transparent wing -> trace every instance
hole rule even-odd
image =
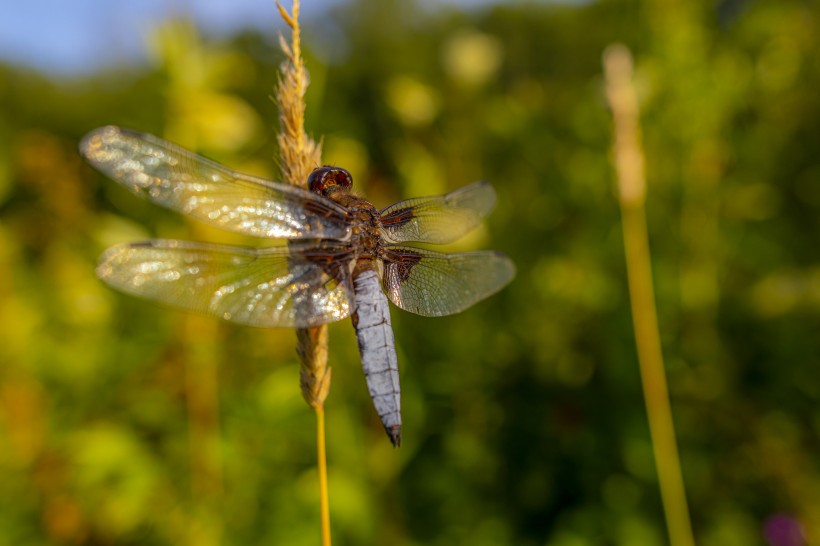
[[[341,245],[305,248],[283,247],[264,249],[210,245],[171,240],[154,240],[109,248],[103,255],[96,274],[110,285],[125,292],[185,310],[202,312],[235,322],[258,327],[311,327],[345,318],[350,314],[351,294],[345,259],[348,250]]]
[[[90,132],[80,144],[81,153],[96,168],[135,193],[146,196],[156,203],[224,229],[258,237],[299,239],[344,238],[349,234],[345,210],[334,202],[300,188],[236,172],[156,137],[108,125]]]
[[[441,196],[414,198],[398,202],[380,211],[383,228],[383,233],[386,240],[396,243],[413,241],[440,244],[453,242],[478,225],[494,208],[496,201],[496,193],[487,181],[479,181]]]
[[[484,251],[447,254],[409,247],[390,246],[384,262],[383,285],[390,300],[401,309],[424,316],[442,316],[457,313],[500,290],[511,281],[515,274],[515,268],[511,260],[503,254],[495,251]]]

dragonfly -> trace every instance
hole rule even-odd
[[[104,251],[96,271],[101,279],[118,290],[183,310],[206,313],[228,321],[256,327],[310,328],[352,317],[368,391],[390,441],[397,447],[401,444],[401,414],[399,372],[388,299],[400,309],[423,316],[436,317],[458,313],[504,288],[515,276],[515,265],[506,255],[495,251],[444,253],[412,246],[405,243],[450,244],[478,226],[494,207],[498,197],[490,184],[481,180],[443,195],[403,200],[379,210],[368,201],[351,193],[352,175],[336,165],[318,167],[309,174],[306,189],[235,171],[155,136],[111,125],[91,131],[80,143],[81,154],[95,168],[133,192],[160,205],[219,228],[262,239],[285,239],[288,245],[263,247],[232,246],[162,239],[116,245]]]

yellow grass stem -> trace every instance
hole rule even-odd
[[[628,49],[620,44],[608,47],[603,58],[607,95],[614,119],[614,138],[613,153],[618,182],[618,191],[622,217],[626,262],[634,329],[639,363],[653,449],[671,546],[693,546],[694,542],[677,445],[661,348],[652,278],[649,243],[644,204],[646,191],[643,151],[641,147],[638,103],[633,82],[632,58]]]
[[[331,546],[329,499],[328,488],[325,439],[325,428],[324,409],[322,405],[315,409],[317,418],[317,440],[318,462],[318,468],[320,491],[322,542],[322,546]]]
[[[307,136],[304,127],[305,106],[304,96],[308,83],[308,77],[302,57],[299,20],[299,0],[294,0],[291,13],[288,13],[277,1],[276,5],[282,18],[293,31],[290,44],[280,35],[280,45],[286,56],[286,60],[281,67],[275,98],[279,108],[280,131],[277,137],[280,153],[279,157],[282,174],[285,182],[304,187],[312,168],[320,164],[321,151],[320,146]],[[297,330],[297,351],[301,360],[300,381],[303,396],[309,405],[315,409],[317,420],[317,461],[319,476],[322,546],[330,546],[331,542],[325,439],[324,401],[329,391],[331,371],[327,366],[327,326],[321,326],[317,328]]]

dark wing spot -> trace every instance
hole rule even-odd
[[[420,254],[403,248],[401,252],[391,252],[386,259],[388,266],[392,271],[395,281],[404,282],[410,277],[413,267],[421,261],[422,257]]]
[[[393,211],[389,214],[381,217],[382,225],[387,228],[399,227],[407,223],[416,217],[414,210],[411,206],[406,208],[400,209]]]

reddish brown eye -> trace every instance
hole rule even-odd
[[[340,186],[346,190],[349,190],[352,186],[352,177],[350,173],[345,169],[337,167],[338,168],[334,168],[334,175],[336,184]]]
[[[312,192],[321,194],[323,189],[325,185],[324,179],[328,172],[329,167],[319,167],[312,171],[308,178],[308,189]]]
[[[326,195],[331,188],[336,188],[345,191],[349,190],[352,185],[352,178],[349,172],[343,168],[327,166],[315,168],[308,178],[308,187],[310,191],[323,195]]]

